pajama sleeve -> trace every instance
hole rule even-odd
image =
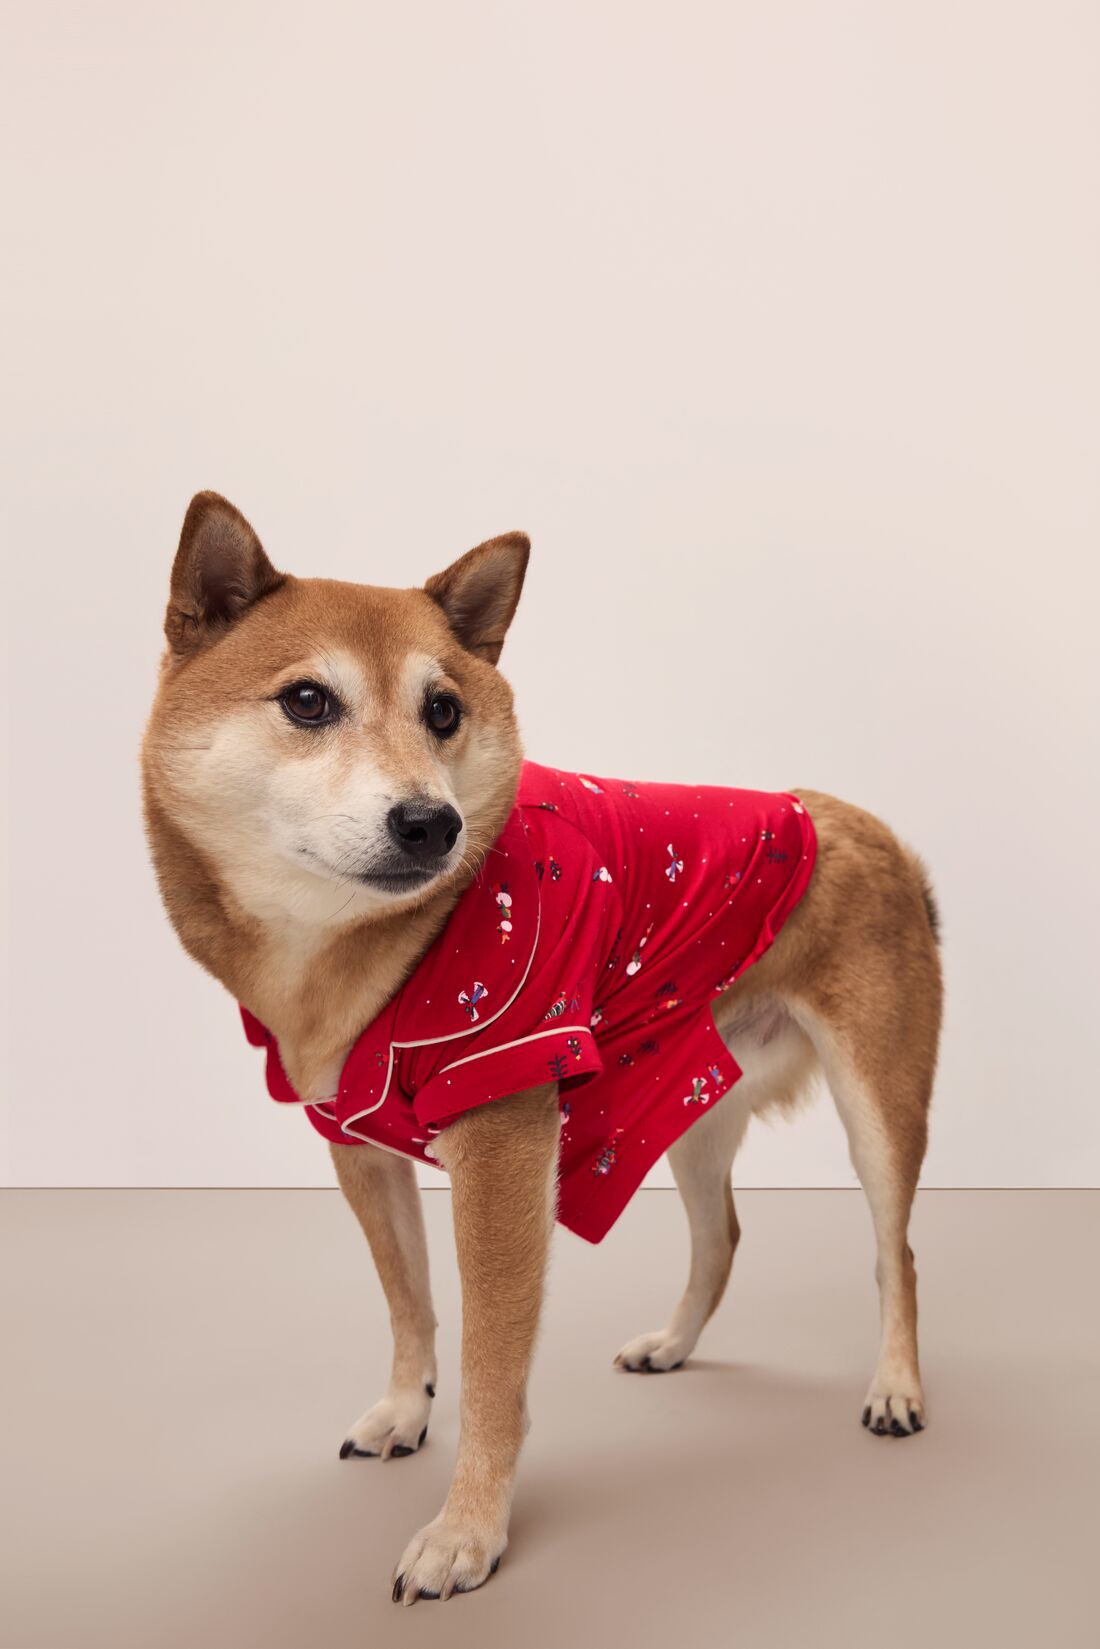
[[[614,888],[600,878],[600,865],[586,840],[578,834],[559,876],[544,875],[540,889],[540,924],[529,967],[513,998],[477,1032],[454,1042],[414,1051],[412,1059],[402,1061],[402,1079],[421,1125],[437,1128],[479,1105],[553,1081],[565,1091],[597,1076],[603,1069],[592,1028],[595,991],[616,930],[618,901]]]

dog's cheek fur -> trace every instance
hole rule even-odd
[[[293,778],[293,765],[273,749],[263,716],[249,709],[206,729],[196,744],[174,747],[162,740],[153,761],[156,794],[199,853],[217,869],[244,910],[257,917],[272,914],[299,895],[299,885],[305,873],[280,850],[275,822],[279,812],[269,802],[272,789],[285,801],[288,778]]]
[[[516,790],[522,758],[522,749],[508,694],[506,704],[494,704],[472,715],[462,746],[456,751],[452,772],[452,783],[457,805],[467,823],[467,856],[479,857],[490,846],[499,820],[509,811]]]

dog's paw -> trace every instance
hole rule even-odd
[[[883,1392],[873,1389],[867,1393],[861,1417],[863,1426],[878,1436],[906,1437],[923,1430],[927,1424],[921,1394],[909,1395]]]
[[[467,1592],[478,1588],[496,1571],[507,1540],[506,1531],[448,1519],[442,1514],[419,1531],[406,1548],[395,1570],[392,1595],[394,1601],[409,1605],[422,1597],[446,1600],[455,1592]]]
[[[693,1348],[666,1330],[637,1336],[621,1348],[614,1360],[614,1365],[631,1372],[665,1372],[679,1369]]]
[[[355,1422],[340,1449],[340,1458],[379,1457],[383,1460],[415,1453],[423,1443],[427,1434],[432,1394],[427,1386],[421,1389],[405,1390],[390,1393]]]

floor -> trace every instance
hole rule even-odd
[[[644,1377],[611,1369],[620,1342],[663,1321],[682,1280],[686,1242],[676,1193],[644,1191],[599,1249],[558,1234],[509,1551],[496,1578],[480,1593],[402,1610],[389,1601],[389,1572],[408,1535],[439,1509],[456,1438],[458,1305],[446,1190],[425,1193],[441,1330],[440,1387],[429,1441],[419,1456],[387,1462],[337,1460],[346,1424],[381,1392],[389,1361],[386,1312],[357,1229],[335,1192],[9,1191],[0,1199],[7,1532],[0,1543],[1,1649],[285,1649],[439,1645],[658,1645],[668,1649],[734,1642],[746,1649],[1093,1646],[1100,1640],[1096,1551],[1100,1422],[1100,1322],[1095,1284],[1100,1192],[923,1192],[914,1215],[930,1429],[912,1440],[873,1439],[857,1423],[874,1351],[876,1316],[868,1217],[858,1191],[739,1193],[743,1239],[730,1292],[694,1359],[681,1373]]]

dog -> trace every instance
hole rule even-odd
[[[510,690],[496,665],[523,586],[530,543],[517,532],[481,543],[417,590],[370,587],[278,573],[245,517],[208,491],[191,501],[172,568],[160,681],[142,747],[143,811],[163,903],[185,949],[238,1000],[250,1038],[266,1049],[270,1092],[302,1106],[329,1143],[339,1183],[367,1238],[390,1306],[395,1351],[388,1392],[352,1426],[340,1457],[410,1455],[425,1441],[437,1376],[426,1244],[412,1158],[436,1162],[450,1173],[463,1306],[461,1433],[445,1506],[407,1545],[393,1574],[393,1599],[406,1604],[480,1587],[504,1552],[552,1222],[560,1200],[576,1230],[595,1239],[665,1142],[689,1219],[693,1249],[688,1285],[666,1328],[629,1341],[614,1360],[621,1371],[668,1372],[682,1367],[724,1292],[739,1237],[730,1168],[751,1115],[796,1103],[819,1072],[833,1093],[873,1218],[881,1308],[880,1354],[860,1414],[872,1434],[908,1437],[926,1425],[916,1334],[916,1273],[906,1231],[924,1150],[940,1028],[942,990],[936,906],[922,862],[873,816],[823,793],[666,790],[524,765]],[[726,903],[747,912],[751,954],[720,958]],[[623,1126],[600,1125],[585,1090],[614,1097]],[[652,881],[629,926],[635,863],[646,855]],[[706,839],[692,837],[694,807],[706,814]]]

